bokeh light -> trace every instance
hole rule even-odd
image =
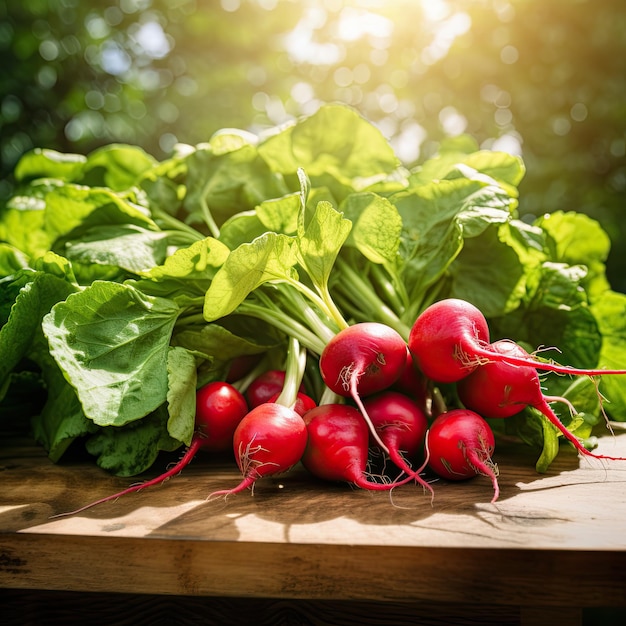
[[[522,154],[528,171],[521,187],[520,214],[529,217],[558,209],[583,211],[600,219],[615,243],[626,237],[626,222],[622,215],[626,190],[626,135],[622,108],[626,95],[622,61],[626,54],[626,3],[613,0],[572,0],[564,3],[539,0],[241,0],[92,0],[26,0],[0,3],[0,49],[5,63],[0,78],[0,195],[9,189],[7,178],[21,154],[36,145],[83,153],[110,142],[134,142],[159,158],[167,155],[179,142],[193,144],[205,141],[220,127],[237,127],[257,133],[314,112],[322,103],[339,101],[351,105],[380,128],[407,166],[415,166],[434,153],[442,142],[467,133],[479,147]]]

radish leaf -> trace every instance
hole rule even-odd
[[[99,425],[121,425],[143,418],[165,402],[168,385],[166,362],[171,333],[180,310],[171,300],[146,296],[132,287],[105,281],[97,281],[83,291],[72,294],[63,302],[56,304],[44,318],[43,329],[50,344],[50,351],[75,389],[87,416]]]

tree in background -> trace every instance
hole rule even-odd
[[[110,142],[136,143],[158,158],[167,155],[177,142],[197,143],[208,139],[214,131],[230,125],[258,132],[315,110],[321,102],[340,101],[350,104],[381,128],[405,163],[412,167],[431,155],[445,138],[467,134],[480,146],[521,153],[529,170],[521,186],[520,215],[530,217],[556,210],[577,210],[599,219],[614,243],[608,267],[613,287],[626,291],[626,260],[617,249],[626,239],[626,224],[622,214],[626,192],[626,148],[624,59],[626,55],[626,4],[611,0],[427,0],[395,1],[281,0],[92,0],[8,0],[0,1],[0,196],[10,191],[10,173],[21,154],[36,146],[83,153]]]

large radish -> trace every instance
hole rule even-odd
[[[539,377],[534,367],[515,365],[508,362],[494,360],[477,367],[471,374],[457,382],[457,393],[464,406],[478,413],[485,418],[506,418],[518,413],[527,406],[533,407],[542,413],[573,445],[580,454],[597,458],[616,460],[626,460],[622,458],[596,454],[586,449],[578,439],[560,420],[548,403],[559,401],[565,403],[573,412],[573,408],[566,398],[543,395]],[[491,344],[489,349],[507,357],[517,357],[524,359],[529,355],[520,345],[507,340],[499,340]]]
[[[459,299],[451,298],[436,302],[428,307],[418,316],[411,329],[408,340],[408,346],[422,372],[433,381],[440,383],[454,383],[469,375],[478,365],[492,361],[504,361],[513,364],[566,374],[585,375],[626,374],[626,370],[582,369],[538,360],[527,354],[523,357],[518,355],[500,353],[490,347],[489,329],[485,318],[480,310],[469,302]]]
[[[373,490],[388,490],[413,478],[413,474],[402,481],[378,483],[367,479],[367,472],[370,432],[358,409],[349,405],[338,403],[320,404],[307,412],[304,417],[308,434],[308,441],[302,459],[303,466],[316,477],[330,481],[345,481],[364,489]]]
[[[407,356],[407,344],[398,332],[386,325],[375,322],[362,322],[350,326],[340,331],[328,341],[320,357],[319,363],[321,375],[327,387],[340,396],[352,398],[361,412],[362,418],[366,421],[375,440],[384,451],[388,452],[386,445],[381,441],[373,426],[361,398],[390,387],[399,378],[405,367]]]
[[[242,420],[235,431],[233,439],[233,448],[237,464],[243,477],[240,483],[233,488],[216,491],[210,494],[209,498],[234,494],[252,487],[262,477],[284,473],[301,460],[307,441],[307,430],[302,417],[293,409],[275,402],[266,402],[252,409]]]

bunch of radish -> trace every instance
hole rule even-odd
[[[530,405],[544,415],[581,454],[601,459],[626,460],[590,452],[560,420],[549,404],[562,401],[572,412],[576,411],[566,398],[543,395],[538,370],[574,375],[625,374],[623,370],[585,370],[537,360],[511,339],[490,342],[487,320],[477,308],[464,300],[449,299],[436,302],[419,314],[406,341],[397,331],[379,322],[354,323],[335,333],[319,356],[319,373],[325,391],[317,400],[307,394],[303,381],[308,352],[291,336],[284,370],[268,369],[247,382],[240,392],[235,383],[216,381],[198,389],[196,396],[196,430],[190,445],[178,464],[157,477],[74,510],[73,514],[146,487],[153,486],[180,472],[200,450],[221,451],[231,449],[242,476],[238,484],[211,492],[209,498],[223,497],[253,488],[260,478],[283,474],[299,464],[318,479],[347,483],[370,491],[386,491],[411,482],[434,494],[429,474],[454,482],[482,475],[492,481],[492,503],[499,498],[498,469],[493,460],[496,439],[487,419],[509,418]],[[435,401],[436,385],[454,383],[461,406],[448,409]],[[386,470],[375,475],[371,470],[374,459],[384,457]]]

